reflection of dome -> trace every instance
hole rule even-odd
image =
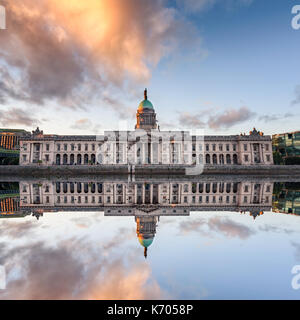
[[[140,236],[138,238],[140,244],[146,248],[148,248],[152,243],[154,239],[153,238],[145,239],[144,237]]]

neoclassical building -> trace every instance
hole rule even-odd
[[[36,164],[48,166],[56,165],[60,166],[65,165],[191,165],[203,164],[207,165],[211,164],[216,165],[269,165],[273,164],[272,147],[272,141],[271,136],[266,136],[261,132],[255,129],[247,135],[243,134],[239,135],[218,136],[194,135],[187,131],[162,131],[157,123],[157,117],[153,105],[148,99],[147,90],[145,90],[144,97],[137,110],[135,131],[105,131],[103,135],[67,136],[45,134],[38,128],[30,135],[20,138],[20,165],[31,165]]]

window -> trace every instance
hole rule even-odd
[[[78,144],[78,151],[81,151],[81,144]]]
[[[27,151],[27,144],[23,144],[23,150],[26,151]]]
[[[270,162],[270,155],[266,155],[266,158],[267,162]]]
[[[233,144],[233,151],[236,151],[237,147],[237,145],[235,144]]]
[[[269,184],[268,186],[267,184],[266,191],[266,192],[270,192],[270,188],[271,189]]]
[[[46,151],[49,151],[50,149],[50,148],[49,144],[46,144]]]
[[[247,203],[247,196],[244,196],[244,203]]]
[[[230,145],[228,144],[226,144],[226,151],[230,151]]]
[[[248,162],[249,161],[249,157],[250,156],[246,155],[244,157],[245,162]]]
[[[223,145],[221,144],[219,144],[219,151],[223,151]]]
[[[75,145],[73,144],[71,144],[71,151],[74,151],[75,149]]]
[[[67,144],[64,144],[64,151],[67,151]]]
[[[266,151],[269,151],[269,144],[267,144],[265,145]]]
[[[49,155],[45,155],[45,158],[46,162],[49,162]]]
[[[57,151],[60,151],[61,148],[60,144],[57,144]]]
[[[47,184],[45,188],[45,193],[49,193],[49,186]]]
[[[244,144],[244,151],[247,151],[248,147],[247,148],[247,144]]]
[[[212,146],[213,151],[216,151],[216,145],[214,143]]]
[[[85,151],[88,151],[88,144],[85,144]]]
[[[244,192],[248,192],[249,191],[249,187],[250,186],[246,185],[244,187]]]
[[[23,162],[26,162],[27,160],[27,156],[25,155],[23,155]]]
[[[206,144],[206,151],[209,151],[209,144]]]

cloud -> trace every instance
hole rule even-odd
[[[229,109],[222,113],[220,113],[210,117],[208,121],[208,124],[210,128],[215,129],[226,128],[226,129],[243,122],[248,120],[254,117],[255,113],[250,110],[250,109],[246,107],[242,107],[239,109]]]
[[[255,232],[248,227],[242,224],[236,222],[228,218],[220,217],[214,217],[207,220],[201,218],[193,221],[181,222],[180,225],[180,230],[185,233],[196,232],[200,233],[205,236],[212,236],[212,231],[219,233],[217,234],[222,234],[229,238],[233,238],[236,237],[244,240],[248,238],[255,233]],[[206,227],[209,230],[205,230]]]
[[[298,85],[295,89],[295,97],[296,95],[295,99],[290,103],[293,105],[300,104],[300,85]]]
[[[84,119],[80,119],[75,122],[74,125],[71,126],[72,129],[80,130],[84,130],[91,129],[91,128],[93,125],[93,124],[89,119],[85,118]]]
[[[131,82],[137,84],[146,83],[151,78],[151,69],[156,66],[162,58],[167,56],[183,43],[196,43],[192,25],[186,22],[176,9],[165,6],[166,1],[160,0],[149,1],[145,0],[87,0],[83,1],[71,0],[18,0],[12,1],[4,0],[2,4],[6,7],[7,17],[7,30],[0,33],[0,102],[4,103],[11,99],[41,105],[53,100],[57,101],[61,107],[76,108],[85,108],[93,101],[101,101],[119,113],[124,109],[122,116],[129,111],[123,105],[111,98],[117,89],[123,89]],[[104,91],[110,94],[105,96]]]
[[[294,117],[294,114],[288,113],[286,113],[282,115],[277,114],[263,115],[259,117],[259,121],[260,120],[267,122],[276,121],[286,119],[293,117]]]
[[[223,128],[227,129],[235,125],[249,120],[253,118],[256,114],[247,107],[242,107],[238,109],[229,109],[222,112],[216,113],[212,110],[204,110],[200,113],[190,114],[192,113],[184,112],[179,114],[179,124],[182,126],[187,126],[191,128],[203,128],[208,127],[212,129],[219,129]]]
[[[200,121],[201,115],[196,114],[196,115],[191,114],[188,112],[184,112],[179,114],[179,121],[180,125],[189,127],[194,128],[204,128],[205,126],[205,121],[204,123],[201,119]]]
[[[29,110],[27,111],[17,108],[13,108],[9,110],[0,110],[0,124],[3,126],[8,127],[6,126],[22,125],[30,127],[34,126],[40,123],[40,121],[35,118],[31,115],[30,114]]]
[[[213,8],[216,5],[221,5],[226,7],[224,8],[233,8],[243,6],[248,6],[254,1],[252,0],[177,0],[177,5],[181,8],[190,13],[196,13]]]

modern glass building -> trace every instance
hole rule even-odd
[[[284,162],[287,162],[287,160],[291,160],[293,158],[296,162],[298,157],[299,161],[300,161],[300,131],[295,132],[287,133],[273,135],[272,138],[273,152],[279,154],[277,155],[281,156]]]

